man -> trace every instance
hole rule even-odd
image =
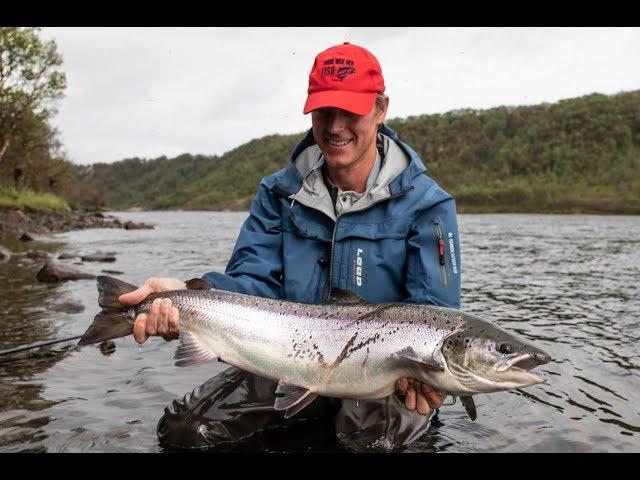
[[[389,104],[378,59],[364,48],[344,42],[317,55],[309,77],[308,95],[303,113],[311,113],[312,128],[294,150],[288,167],[263,179],[247,220],[243,224],[225,273],[210,272],[201,277],[215,288],[260,296],[312,303],[326,302],[333,287],[352,291],[369,302],[408,301],[460,308],[460,251],[454,199],[425,174],[425,167],[416,153],[383,124]],[[276,383],[231,367],[167,409],[158,429],[160,438],[170,443],[212,445],[248,437],[252,432],[283,423],[282,413],[272,408]],[[430,412],[443,404],[444,395],[414,379],[400,378],[396,383],[398,397],[404,400],[403,410],[397,397],[364,402],[317,399],[306,415],[336,415],[336,430],[341,438],[363,438],[362,431],[383,435],[394,445],[408,444],[424,432]],[[154,334],[169,339],[178,337],[179,318],[169,299],[155,301],[148,314],[139,314],[134,327],[134,337],[140,344]],[[153,292],[185,288],[185,284],[177,279],[150,278],[137,290],[120,298],[121,303],[134,304]]]

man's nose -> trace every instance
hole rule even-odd
[[[343,130],[346,124],[347,117],[344,112],[339,109],[335,109],[331,111],[327,120],[327,127],[330,132],[337,132]]]

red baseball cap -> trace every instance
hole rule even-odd
[[[364,115],[370,112],[375,102],[377,95],[385,90],[384,81],[379,63],[375,56],[364,48],[346,42],[341,45],[334,46],[317,55],[309,76],[308,96],[303,111],[304,115],[315,109],[330,107],[339,108],[360,115]]]

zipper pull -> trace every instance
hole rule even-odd
[[[445,244],[443,239],[439,221],[439,219],[435,218],[432,221],[434,225],[437,236],[437,245],[440,265],[445,265]]]
[[[444,242],[442,238],[438,238],[438,243],[439,261],[440,265],[444,265],[445,263],[445,247]]]

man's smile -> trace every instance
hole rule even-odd
[[[343,147],[347,145],[353,141],[353,139],[346,140],[340,141],[326,139],[327,143],[333,146],[338,147]]]

